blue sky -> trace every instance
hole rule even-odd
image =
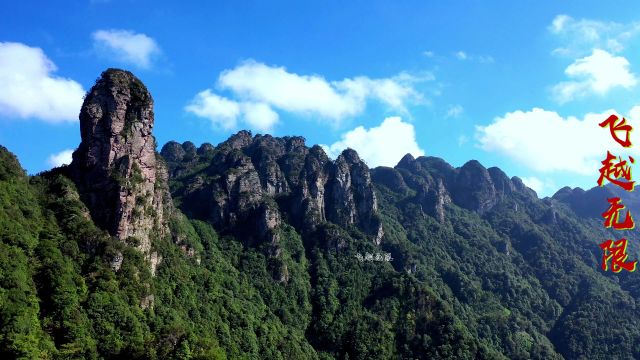
[[[305,136],[308,144],[323,144],[332,156],[346,147],[354,147],[370,166],[393,165],[406,153],[441,157],[457,167],[472,159],[522,178],[541,195],[548,196],[564,185],[587,187],[595,186],[600,162],[608,150],[619,153],[620,148],[598,124],[613,112],[625,116],[632,125],[640,126],[640,97],[637,90],[640,67],[640,6],[638,2],[564,1],[525,2],[493,1],[325,1],[319,2],[269,1],[190,2],[90,0],[69,2],[46,1],[0,2],[0,143],[15,153],[29,173],[37,173],[65,161],[80,141],[77,117],[83,94],[106,67],[130,69],[148,86],[155,100],[155,134],[160,148],[168,140],[219,143],[243,127],[258,133]],[[630,152],[636,155],[640,137]]]

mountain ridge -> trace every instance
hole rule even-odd
[[[554,197],[541,199],[518,178],[473,160],[455,168],[440,158],[404,156],[395,167],[369,168],[351,148],[332,161],[318,144],[308,148],[303,137],[276,137],[240,131],[219,145],[167,142],[157,154],[153,134],[153,102],[147,89],[132,73],[109,68],[89,92],[80,113],[82,142],[71,165],[28,177],[13,154],[0,148],[0,358],[210,359],[241,358],[298,359],[446,359],[523,359],[640,358],[640,326],[633,320],[639,316],[640,282],[632,273],[612,274],[601,270],[599,241],[617,234],[603,228],[594,211],[579,213],[599,200],[575,190],[560,190]],[[638,256],[637,236],[628,231],[631,257]]]

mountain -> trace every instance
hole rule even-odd
[[[307,146],[303,137],[276,137],[241,131],[218,145],[168,142],[157,154],[153,134],[153,99],[143,83],[130,72],[109,68],[89,91],[80,112],[81,142],[70,165],[28,177],[12,152],[0,146],[0,358],[217,359],[255,358],[278,359],[561,359],[640,358],[640,327],[635,320],[639,315],[640,284],[635,274],[602,272],[599,242],[619,235],[603,229],[601,216],[615,188],[562,189],[551,198],[541,199],[519,179],[471,160],[458,169],[438,158],[404,156],[395,167],[370,168],[349,148],[332,161],[319,146]],[[638,257],[637,235],[627,230],[631,260]],[[620,195],[632,210],[638,203],[632,193]]]

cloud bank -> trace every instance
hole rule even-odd
[[[363,113],[369,101],[375,101],[401,114],[408,114],[407,105],[411,103],[420,103],[425,99],[412,87],[415,83],[433,80],[433,75],[427,74],[416,76],[404,73],[388,78],[374,79],[362,76],[335,81],[330,81],[319,75],[303,75],[290,72],[284,67],[270,66],[249,59],[232,69],[223,71],[217,80],[217,89],[231,93],[230,98],[219,95],[212,89],[206,89],[198,93],[185,108],[187,112],[209,119],[215,126],[225,129],[232,129],[242,120],[245,125],[264,131],[270,131],[278,122],[278,111],[314,119],[338,127],[344,119],[354,117]]]
[[[405,154],[410,153],[415,157],[424,155],[424,151],[419,146],[416,140],[415,130],[413,125],[402,121],[401,117],[388,117],[378,126],[366,129],[361,125],[343,134],[340,140],[330,145],[322,145],[328,155],[334,158],[338,156],[344,149],[351,148],[357,151],[361,158],[365,160],[370,167],[383,166],[395,166],[397,163]]]

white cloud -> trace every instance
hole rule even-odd
[[[451,105],[448,109],[446,115],[447,118],[456,118],[460,117],[463,113],[464,109],[461,105],[457,104],[458,105]]]
[[[640,23],[636,22],[624,24],[586,19],[577,20],[569,16],[563,14],[555,17],[548,28],[551,33],[558,37],[564,45],[553,50],[553,54],[567,56],[582,56],[590,51],[594,48],[601,48],[613,53],[619,52],[623,50],[626,43],[640,32]]]
[[[279,118],[278,114],[269,107],[269,105],[262,103],[245,103],[242,107],[245,119],[252,129],[254,129],[265,132],[270,132],[277,123]]]
[[[52,168],[70,164],[72,160],[73,149],[67,149],[57,153],[53,154],[49,156],[47,162]]]
[[[270,132],[278,122],[279,118],[278,114],[271,109],[268,105],[263,103],[243,102],[241,103],[215,94],[211,90],[207,89],[197,94],[185,108],[186,111],[203,118],[209,119],[214,127],[229,130],[236,128],[240,120],[244,121],[248,128],[264,132]]]
[[[351,148],[357,151],[361,158],[365,160],[370,167],[381,166],[395,166],[398,162],[405,154],[410,153],[414,156],[423,156],[424,152],[416,142],[414,126],[409,123],[403,122],[400,117],[387,117],[379,126],[366,129],[362,126],[360,126],[343,134],[340,140],[329,146],[322,145],[325,150],[331,157],[336,158],[345,148]]]
[[[460,147],[467,143],[469,139],[466,135],[460,135],[457,140],[458,142],[458,146]]]
[[[459,51],[455,53],[456,58],[458,58],[460,60],[466,60],[468,57],[465,51]]]
[[[132,64],[145,69],[150,68],[154,57],[160,54],[160,49],[155,40],[147,35],[140,33],[136,33],[129,30],[112,29],[110,30],[98,30],[92,34],[96,48],[109,54],[116,57],[120,61]]]
[[[436,54],[432,51],[424,51],[422,54],[427,57],[430,58],[434,57],[435,55]]]
[[[578,59],[566,68],[565,73],[568,77],[576,80],[565,81],[557,84],[552,89],[554,98],[560,103],[564,103],[591,94],[603,95],[612,89],[618,87],[629,89],[635,86],[637,82],[636,76],[630,72],[630,63],[626,58],[619,56],[614,56],[606,51],[599,49],[594,49],[592,55]]]
[[[523,165],[540,172],[552,172],[563,171],[576,174],[591,175],[600,168],[600,163],[609,149],[617,155],[625,156],[625,152],[612,138],[608,130],[601,128],[598,124],[613,114],[620,116],[616,111],[610,110],[600,113],[588,113],[581,119],[572,116],[564,118],[557,113],[539,108],[535,108],[530,111],[515,111],[494,119],[493,123],[487,126],[480,126],[476,128],[476,134],[481,148],[487,151],[500,153],[507,156]],[[640,121],[635,124],[633,119],[627,118],[634,128],[640,126]]]
[[[212,93],[209,89],[207,89],[197,94],[185,108],[186,111],[194,114],[200,117],[206,118],[210,120],[214,126],[227,130],[235,128],[237,124],[237,119],[240,114],[240,105],[236,102]]]
[[[528,177],[521,177],[521,179],[526,186],[534,190],[537,194],[537,195],[541,197],[546,196],[552,196],[558,189],[558,188],[553,180],[549,178],[545,178],[544,180],[534,176]]]
[[[639,121],[640,119],[640,105],[635,105],[637,106],[632,107],[628,113],[629,119],[631,119],[635,121]]]
[[[554,33],[560,33],[564,30],[567,23],[568,22],[574,20],[570,17],[566,15],[562,14],[557,16],[553,19],[551,26],[550,24],[549,30]]]
[[[534,190],[534,191],[539,194],[544,190],[545,186],[544,182],[538,178],[533,176],[529,177],[521,177],[521,179],[526,186]]]
[[[412,83],[434,79],[430,74],[424,77],[417,77],[404,73],[392,78],[373,79],[363,76],[330,82],[318,75],[301,75],[289,72],[283,67],[274,67],[253,61],[247,61],[233,69],[225,71],[220,75],[218,83],[221,88],[231,91],[240,98],[255,102],[261,102],[281,110],[298,114],[314,115],[338,123],[344,118],[356,116],[364,111],[366,105],[366,101],[370,99],[377,100],[398,111],[406,111],[406,103],[414,101],[421,101],[421,96],[413,88]]]
[[[28,46],[22,43],[0,42],[0,115],[28,118],[32,117],[51,122],[77,121],[79,112],[85,92],[80,84],[73,80],[52,75],[58,69],[55,65],[45,54],[42,49]]]
[[[473,61],[478,62],[482,64],[488,64],[493,63],[496,61],[495,60],[492,56],[488,55],[471,55],[464,51],[458,51],[453,54],[458,60],[465,61]]]

